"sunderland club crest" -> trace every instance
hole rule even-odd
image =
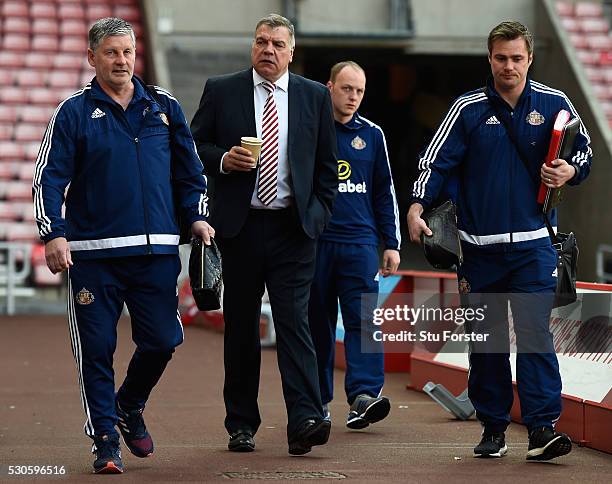
[[[527,123],[533,126],[538,126],[544,123],[546,121],[545,120],[544,116],[535,110],[532,111],[532,112],[527,115],[526,120]]]
[[[88,305],[94,302],[95,298],[93,294],[90,291],[83,287],[76,295],[76,300],[78,304],[83,305]]]
[[[458,290],[460,294],[466,294],[470,292],[471,291],[471,287],[469,283],[465,277],[463,277],[458,283]]]
[[[351,142],[351,146],[355,149],[358,150],[362,150],[366,147],[366,143],[363,139],[358,136],[355,136]]]

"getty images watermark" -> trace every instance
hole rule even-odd
[[[502,293],[488,294],[426,293],[415,293],[363,294],[361,300],[361,345],[363,353],[405,353],[419,351],[434,353],[463,353],[467,351],[474,353],[554,353],[571,355],[589,354],[591,358],[612,363],[612,293],[579,293],[577,301],[569,305],[557,307],[553,293]],[[345,326],[345,332],[355,329]]]

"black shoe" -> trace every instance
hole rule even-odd
[[[390,408],[390,403],[388,398],[383,396],[379,397],[373,397],[363,394],[356,397],[351,405],[347,420],[346,426],[351,429],[362,429],[385,418],[389,414]]]
[[[249,429],[240,429],[230,434],[230,439],[228,445],[228,450],[235,452],[250,452],[254,451],[255,447],[255,442],[253,436],[253,432]]]
[[[293,436],[289,438],[289,454],[296,455],[302,455],[311,451],[312,446],[322,445],[328,442],[331,426],[331,422],[323,419],[309,419],[302,424],[299,431]]]
[[[570,439],[566,434],[557,432],[553,429],[549,427],[540,427],[531,431],[529,435],[529,445],[526,459],[531,460],[544,461],[568,454],[572,448],[572,444]]]
[[[120,407],[119,400],[115,400],[115,405],[118,418],[118,426],[124,440],[131,453],[140,458],[145,458],[151,455],[154,450],[154,446],[152,438],[148,432],[142,414],[144,409],[139,409],[127,411]]]
[[[505,435],[503,432],[495,433],[485,431],[480,442],[474,449],[475,457],[501,457],[505,455],[508,449],[505,440]]]
[[[119,440],[119,436],[116,434],[94,437],[94,446],[92,452],[96,455],[96,459],[93,464],[95,474],[118,474],[123,473],[123,466],[121,458],[121,454]]]

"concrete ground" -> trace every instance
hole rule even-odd
[[[147,459],[138,459],[124,449],[125,474],[118,476],[91,476],[90,440],[82,432],[84,417],[79,399],[75,366],[71,355],[67,323],[63,316],[40,316],[0,318],[0,482],[25,482],[51,480],[78,482],[109,480],[125,482],[202,482],[253,479],[295,480],[308,478],[323,482],[343,479],[353,482],[513,482],[559,483],[564,482],[608,483],[612,474],[612,456],[577,446],[568,456],[546,463],[525,462],[526,433],[523,427],[513,424],[506,433],[510,453],[503,459],[483,460],[472,458],[473,445],[479,440],[480,425],[474,421],[456,422],[426,395],[406,389],[410,375],[389,373],[384,391],[392,401],[392,411],[387,419],[363,431],[349,431],[344,425],[347,408],[343,394],[343,373],[336,372],[337,399],[331,406],[333,424],[330,442],[305,456],[288,456],[286,438],[286,416],[274,350],[263,350],[260,402],[263,423],[256,437],[256,452],[237,455],[226,450],[227,436],[223,426],[224,410],[222,396],[223,367],[221,334],[196,327],[186,327],[186,342],[178,349],[161,382],[154,392],[146,410],[146,423],[157,444],[155,454]],[[115,366],[118,382],[122,379],[133,348],[128,320],[121,320],[119,327],[119,340]],[[9,475],[9,466],[63,466],[66,474],[53,476]]]

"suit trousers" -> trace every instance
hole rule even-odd
[[[322,407],[318,381],[316,356],[309,328],[307,315],[309,294],[315,267],[316,242],[305,235],[293,208],[279,210],[265,209],[251,209],[244,225],[236,237],[228,238],[216,237],[222,254],[224,287],[223,306],[225,324],[224,347],[225,380],[224,395],[226,410],[225,426],[229,433],[247,428],[256,433],[261,421],[257,400],[259,387],[261,353],[259,325],[264,284],[268,291],[277,341],[277,356],[288,417],[287,433],[290,437],[306,419],[322,417]]]

